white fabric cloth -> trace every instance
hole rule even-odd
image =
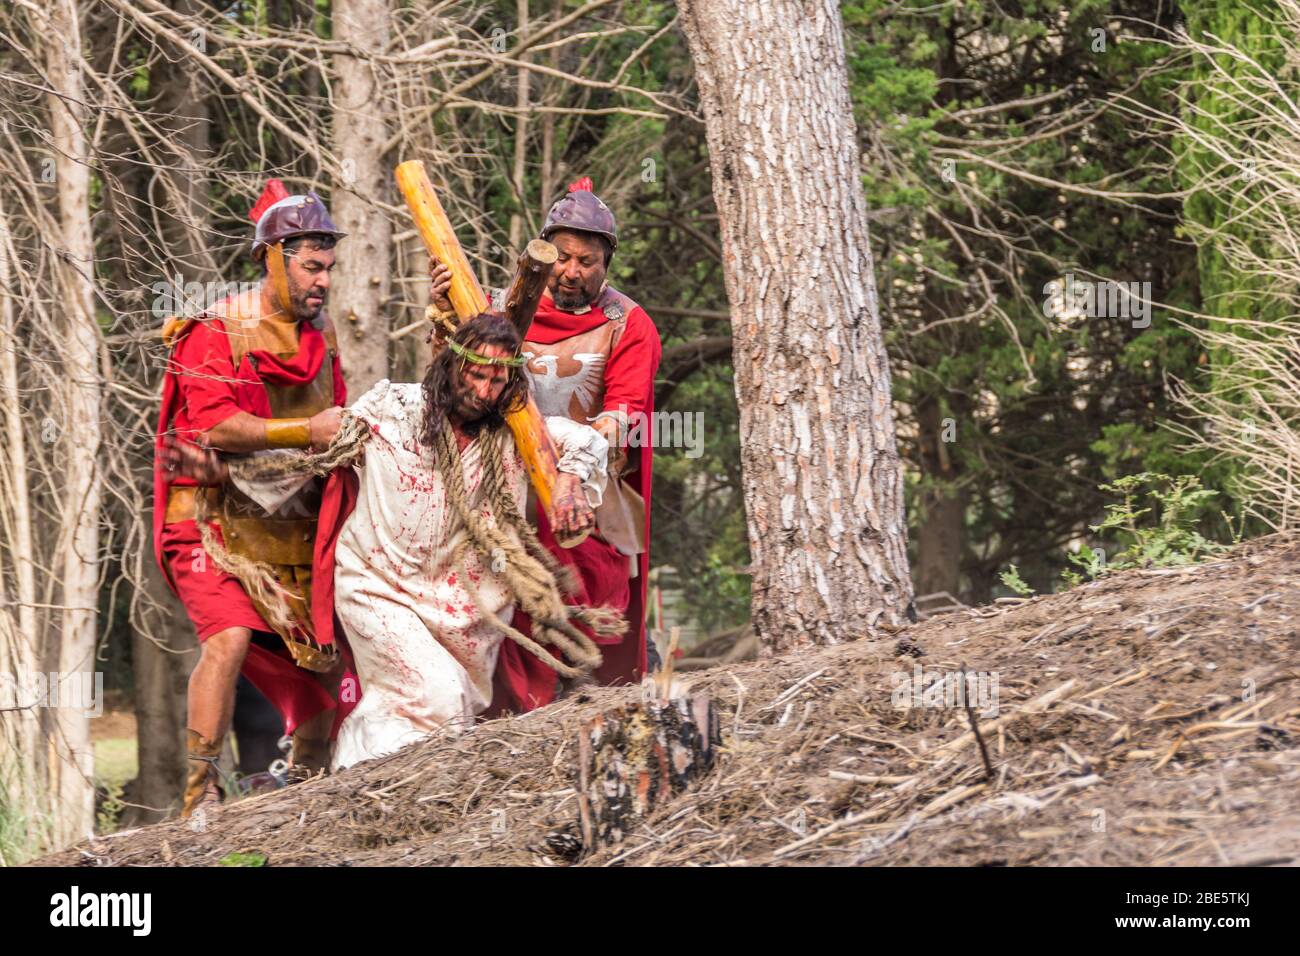
[[[380,381],[351,407],[372,428],[360,466],[357,505],[342,528],[336,549],[335,606],[354,655],[363,696],[341,727],[331,765],[336,769],[399,749],[434,732],[464,730],[491,702],[493,672],[503,634],[486,622],[449,560],[459,534],[431,453],[417,441],[423,412],[421,385]],[[561,454],[561,469],[580,477],[589,502],[598,503],[606,481],[607,442],[593,429],[566,419],[547,419],[547,426]],[[479,488],[483,475],[481,443],[492,439],[508,443],[502,456],[507,486],[522,505],[527,491],[526,471],[507,429],[475,440],[462,451],[465,488],[472,504],[491,515]],[[513,600],[502,580],[471,548],[466,551],[465,570],[484,607],[507,623],[513,614]]]
[[[248,496],[269,514],[275,513],[291,498],[307,484],[318,479],[312,474],[292,474],[276,479],[250,480],[240,476],[235,467],[230,470],[230,479],[233,484]],[[246,457],[254,459],[273,457],[301,457],[305,452],[295,449],[253,451]]]

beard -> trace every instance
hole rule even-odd
[[[464,425],[479,426],[495,411],[493,404],[480,401],[470,390],[457,390],[453,395],[452,407],[448,410]]]
[[[290,289],[291,309],[295,318],[302,321],[315,319],[323,309],[326,299],[322,298],[319,302],[308,303],[308,296],[311,290],[302,290]]]
[[[553,299],[557,307],[566,310],[571,310],[581,308],[589,304],[592,298],[583,291],[571,292],[563,292],[557,289]]]
[[[551,292],[552,301],[558,308],[569,311],[583,308],[590,305],[595,299],[599,290],[599,286],[593,291],[584,286],[578,289],[566,289],[557,282]]]

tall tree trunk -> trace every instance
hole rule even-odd
[[[170,168],[157,170],[155,175],[168,178],[167,190],[159,189],[152,194],[167,199],[167,214],[162,217],[164,247],[173,260],[178,260],[186,281],[208,282],[217,279],[209,219],[208,177],[207,172],[211,158],[210,137],[211,124],[206,74],[182,51],[177,51],[176,61],[161,63],[159,73],[158,124],[168,132],[176,161]],[[172,0],[171,5],[178,14],[203,21],[204,4],[197,0]]]
[[[925,493],[921,496],[916,545],[915,587],[918,596],[947,591],[953,598],[959,598],[961,561],[965,537],[965,517],[968,495],[965,489],[956,485],[957,473],[951,446],[955,438],[955,421],[945,420],[938,402],[931,396],[926,396],[916,409],[921,474],[925,482]]]
[[[23,707],[30,702],[26,690],[38,671],[41,649],[35,611],[37,596],[33,563],[34,547],[22,399],[16,355],[18,312],[16,294],[16,261],[5,207],[0,196],[0,341],[6,344],[0,350],[0,438],[4,446],[4,460],[0,467],[0,495],[9,513],[0,530],[0,556],[12,562],[12,569],[0,567],[0,599],[5,607],[0,612],[0,678],[13,680],[18,694],[0,696],[0,707]],[[42,780],[47,771],[42,757],[40,725],[35,711],[18,709],[0,714],[0,797],[10,810],[41,807],[43,792]],[[10,574],[15,585],[12,594],[5,585]]]
[[[390,283],[392,243],[391,222],[377,201],[392,193],[392,173],[384,162],[383,145],[387,137],[383,92],[374,63],[352,54],[335,54],[335,79],[334,147],[343,165],[341,181],[333,193],[331,210],[340,229],[349,234],[339,247],[330,296],[330,311],[338,330],[348,392],[357,397],[388,374],[389,315],[387,311]],[[363,54],[384,52],[389,40],[390,0],[335,0],[333,7],[334,38]]]
[[[93,303],[94,255],[89,208],[91,175],[84,124],[86,120],[81,34],[75,0],[52,0],[47,8],[48,24],[46,59],[51,90],[48,99],[60,222],[61,288],[65,327],[66,418],[59,439],[63,446],[62,535],[59,557],[61,561],[62,605],[58,670],[64,680],[77,673],[82,681],[93,681],[98,600],[100,487],[97,464],[101,430],[100,405],[99,331]],[[56,711],[51,770],[57,802],[53,836],[58,847],[87,836],[94,828],[93,760],[87,710],[76,706],[59,706]]]
[[[181,605],[150,558],[141,562],[139,582],[143,587],[133,610],[132,650],[138,762],[137,776],[126,786],[124,798],[127,805],[119,822],[124,828],[163,820],[182,794],[186,766],[187,688],[189,674],[198,660],[197,640]],[[143,518],[153,518],[150,510]]]
[[[901,466],[896,450],[889,372],[880,329],[856,136],[850,108],[841,18],[834,0],[769,0],[684,0],[679,6],[697,73],[723,241],[726,285],[732,308],[743,471],[753,569],[755,627],[768,654],[811,643],[833,643],[874,633],[877,624],[902,624],[911,600]]]

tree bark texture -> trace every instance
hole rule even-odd
[[[925,482],[925,491],[921,496],[919,520],[917,526],[915,583],[917,596],[946,592],[955,599],[960,599],[961,560],[965,538],[965,519],[968,497],[966,489],[957,485],[957,463],[954,459],[955,422],[946,421],[936,400],[927,396],[916,409],[921,474]]]
[[[155,822],[167,817],[172,809],[179,808],[186,769],[187,692],[189,675],[198,659],[198,645],[192,624],[152,560],[143,562],[143,593],[137,597],[144,606],[133,613],[132,648],[138,763],[137,776],[125,787],[125,806],[119,823],[122,829]]]
[[[61,235],[54,237],[62,263],[60,288],[63,301],[66,387],[65,418],[58,429],[58,440],[62,445],[61,533],[58,551],[62,583],[62,604],[58,669],[61,679],[78,672],[93,680],[97,623],[101,489],[97,463],[101,434],[99,333],[93,302],[94,255],[89,206],[91,178],[87,145],[81,35],[75,0],[52,0],[47,9],[46,60],[51,91],[47,96]],[[94,825],[93,756],[87,711],[73,705],[55,709],[51,765],[52,789],[57,801],[52,833],[55,847],[89,836]]]
[[[0,351],[0,436],[4,449],[3,472],[0,476],[0,493],[11,516],[0,527],[0,562],[7,558],[13,567],[0,567],[0,599],[5,604],[0,614],[0,677],[13,678],[21,686],[37,672],[42,648],[35,616],[37,595],[33,562],[34,550],[23,415],[23,395],[18,371],[16,341],[19,305],[14,295],[16,262],[6,207],[0,200],[0,340],[7,344]],[[38,807],[44,795],[45,766],[39,744],[41,737],[38,715],[32,710],[23,709],[29,702],[22,693],[0,697],[0,707],[19,708],[0,713],[0,786],[8,808]],[[5,582],[12,575],[12,593]]]
[[[347,53],[335,54],[336,81],[335,85],[334,144],[341,163],[340,176],[332,195],[331,212],[340,229],[348,234],[339,244],[328,307],[339,334],[341,356],[349,394],[359,396],[388,374],[389,319],[388,306],[392,258],[392,225],[379,201],[392,198],[391,173],[382,153],[387,134],[382,80],[371,63]],[[333,6],[334,39],[377,54],[386,52],[392,13],[389,0],[336,0]]]
[[[834,0],[707,0],[684,0],[679,7],[696,70],[723,243],[725,281],[733,315],[734,356],[744,483],[753,571],[753,616],[766,653],[863,637],[882,624],[901,625],[913,596],[907,562],[901,462],[896,450],[888,365],[880,328],[856,133],[852,119],[840,12]]]
[[[211,141],[211,121],[208,97],[207,75],[178,50],[177,60],[160,65],[158,123],[168,137],[170,150],[176,157],[176,166],[155,170],[155,187],[151,194],[166,198],[173,215],[162,217],[161,224],[166,247],[181,269],[186,281],[209,282],[219,278],[213,250],[216,238],[210,228],[207,170],[212,164]],[[203,6],[200,0],[172,0],[171,6],[181,15],[201,18]]]

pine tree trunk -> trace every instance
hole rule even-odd
[[[956,600],[961,600],[961,557],[965,533],[965,517],[968,497],[964,490],[955,490],[950,487],[940,487],[920,505],[924,510],[917,528],[915,582],[918,596],[945,592]]]
[[[48,102],[61,234],[55,238],[62,259],[60,287],[65,338],[66,419],[59,424],[58,439],[62,446],[61,535],[57,556],[61,562],[62,604],[58,669],[62,680],[76,673],[93,682],[98,606],[100,486],[97,462],[101,431],[99,333],[92,296],[95,266],[89,206],[91,178],[85,128],[86,117],[78,7],[73,0],[52,0],[47,9],[46,60],[51,91]],[[77,706],[60,706],[54,711],[55,731],[51,763],[52,787],[57,803],[52,836],[57,847],[85,837],[94,829],[93,760],[87,710]]]
[[[392,225],[378,201],[394,195],[392,172],[382,153],[387,134],[382,81],[371,62],[346,54],[335,55],[335,80],[334,145],[343,167],[331,199],[331,212],[340,229],[349,235],[339,244],[328,307],[339,334],[341,356],[349,394],[358,397],[389,373],[388,354],[390,318],[387,310],[392,266]],[[332,15],[335,39],[366,52],[384,52],[389,40],[389,27],[392,17],[389,0],[335,0]]]
[[[767,653],[861,637],[905,619],[912,591],[907,562],[901,462],[896,451],[889,369],[880,329],[857,141],[851,113],[840,12],[834,0],[770,0],[683,0],[679,8],[696,69],[722,234],[726,285],[733,316],[734,356],[745,494],[753,568],[754,624]]]
[[[150,537],[146,532],[144,547],[149,551],[138,560],[131,580],[138,590],[133,598],[131,644],[134,707],[137,729],[138,775],[126,785],[120,826],[126,828],[159,821],[180,799],[186,766],[187,680],[197,658],[197,643],[192,624],[155,564]],[[206,75],[184,56],[159,65],[158,123],[176,157],[175,167],[150,171],[151,184],[140,184],[125,161],[114,172],[136,202],[122,202],[115,215],[128,214],[149,195],[168,196],[168,215],[161,217],[162,242],[171,259],[170,272],[180,272],[182,283],[219,281],[210,236],[208,183],[204,171],[211,166],[211,122]],[[185,16],[202,16],[199,0],[170,0],[171,7]],[[137,514],[143,529],[152,528],[152,509],[144,500]],[[146,495],[153,493],[147,475],[142,480]]]
[[[125,787],[124,799],[127,804],[118,823],[125,828],[162,820],[174,806],[178,808],[186,771],[187,689],[189,676],[198,658],[198,645],[192,624],[150,556],[141,562],[141,603],[150,605],[147,610],[137,606],[133,614],[132,651],[138,762],[137,776]],[[152,509],[141,516],[151,524]]]
[[[167,190],[150,191],[152,195],[167,196],[170,214],[161,218],[164,245],[173,260],[178,260],[185,281],[209,282],[218,279],[210,230],[207,169],[211,164],[211,124],[206,73],[196,68],[191,59],[175,50],[176,61],[159,64],[158,123],[170,141],[177,164],[169,169],[155,170],[155,176],[167,178]],[[171,5],[179,14],[201,20],[204,14],[201,0],[171,0]]]

